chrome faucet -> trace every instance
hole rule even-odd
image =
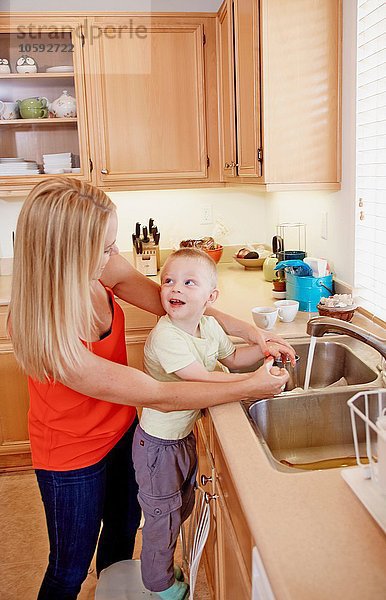
[[[306,330],[309,335],[317,337],[321,337],[326,333],[333,333],[346,335],[359,340],[372,347],[380,353],[386,361],[386,340],[379,337],[353,324],[328,317],[314,317],[308,321]]]

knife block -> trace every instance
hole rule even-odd
[[[137,270],[143,274],[147,276],[153,276],[157,275],[157,256],[156,247],[152,244],[143,244],[142,253],[137,254],[135,248],[133,248],[134,264]]]

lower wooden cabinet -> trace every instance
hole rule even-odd
[[[196,429],[197,445],[199,461],[199,481],[207,490],[211,508],[211,524],[209,537],[204,550],[204,565],[212,600],[233,600],[237,598],[242,600],[251,598],[252,565],[251,567],[253,541],[229,470],[217,436],[208,415],[204,414],[203,418],[197,423]],[[203,475],[211,480],[201,479]]]
[[[31,460],[27,421],[27,416],[29,404],[29,400],[26,376],[22,373],[15,359],[11,343],[0,340],[0,460],[0,469],[7,469],[27,467],[31,465]]]

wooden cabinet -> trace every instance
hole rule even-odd
[[[11,341],[7,339],[5,327],[7,306],[0,306],[0,470],[11,470],[31,466],[31,459],[27,420],[29,405],[29,398],[27,384],[27,378],[18,366],[14,356]],[[157,321],[156,316],[119,300],[125,314],[125,331],[128,360],[130,366],[139,369],[143,370],[143,348],[148,334]]]
[[[86,44],[90,75],[88,79],[90,90],[90,117],[94,165],[97,184],[108,189],[135,186],[164,185],[218,181],[217,108],[215,47],[215,22],[214,18],[180,17],[135,17],[107,16],[90,18],[90,28],[94,30],[93,44]],[[206,126],[211,122],[211,132]]]
[[[30,188],[39,181],[50,176],[47,171],[57,171],[62,167],[52,158],[49,164],[44,165],[43,155],[52,154],[70,153],[70,164],[64,166],[69,176],[89,180],[90,177],[82,46],[84,37],[81,20],[71,17],[63,20],[48,16],[29,14],[9,17],[0,16],[0,57],[9,61],[10,74],[4,66],[0,69],[0,100],[9,103],[30,98],[43,97],[50,103],[57,99],[66,90],[69,95],[76,98],[77,112],[76,117],[61,117],[53,118],[53,114],[46,108],[27,118],[20,118],[20,112],[16,109],[16,118],[8,118],[5,111],[0,116],[0,186],[2,193],[19,191]],[[17,73],[17,62],[26,59],[37,64],[37,72],[29,73]],[[24,166],[10,160],[25,159]]]
[[[202,481],[212,498],[211,502],[211,525],[210,534],[204,550],[204,563],[211,597],[215,600],[232,600],[236,598],[250,598],[252,581],[252,555],[253,541],[241,505],[240,501],[218,438],[208,414],[197,423],[196,431],[199,462],[199,478],[203,474],[212,480]]]
[[[234,175],[236,183],[259,183],[266,190],[295,189],[336,189],[340,187],[341,169],[340,148],[341,114],[341,28],[342,6],[340,0],[317,0],[311,3],[304,0],[226,0],[220,9],[218,28],[219,33],[218,56],[221,101],[220,106],[222,173],[226,182]],[[228,169],[233,164],[233,172]]]

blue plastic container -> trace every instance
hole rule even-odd
[[[300,277],[288,272],[286,274],[286,298],[289,299],[299,301],[299,310],[307,312],[318,312],[317,306],[322,297],[328,297],[334,294],[333,287],[333,276],[332,274],[322,277]]]

